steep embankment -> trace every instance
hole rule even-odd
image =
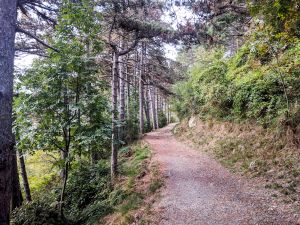
[[[280,135],[272,130],[269,131],[260,127],[248,124],[243,125],[226,122],[211,121],[205,122],[193,116],[190,120],[184,120],[174,131],[180,140],[185,140],[197,148],[208,153],[215,158],[232,171],[237,172],[247,177],[252,179],[261,186],[267,188],[272,194],[272,199],[278,199],[291,207],[297,212],[299,212],[300,198],[300,153],[295,140],[294,133],[289,131],[284,135],[281,133]]]
[[[144,139],[149,143],[155,154],[154,159],[160,163],[166,176],[165,188],[162,193],[162,197],[155,207],[160,216],[159,220],[155,224],[185,225],[224,224],[270,224],[287,225],[298,224],[293,214],[289,213],[290,209],[271,198],[269,192],[238,176],[232,174],[220,164],[202,151],[198,151],[188,146],[186,143],[178,141],[172,134],[172,130],[175,124],[172,124],[167,127],[148,134]]]

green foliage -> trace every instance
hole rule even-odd
[[[66,190],[64,215],[69,224],[91,225],[98,224],[99,219],[117,210],[125,215],[130,211],[135,209],[143,202],[143,195],[135,190],[135,180],[144,170],[145,161],[150,157],[150,150],[145,146],[136,143],[136,145],[124,148],[120,150],[120,175],[127,180],[126,185],[121,184],[112,187],[110,183],[110,168],[109,163],[105,160],[101,160],[94,164],[87,161],[82,160],[72,163]],[[47,186],[47,192],[34,196],[34,201],[22,206],[13,213],[12,225],[22,225],[27,224],[38,225],[42,224],[45,225],[64,224],[67,222],[60,219],[57,200],[59,199],[58,189],[55,185]],[[152,191],[156,190],[161,186],[155,183]],[[35,155],[42,155],[42,151]],[[29,170],[32,171],[30,163]]]
[[[229,59],[221,57],[222,53],[218,50],[205,52],[202,50],[197,63],[190,69],[188,80],[175,85],[174,90],[177,94],[178,98],[173,101],[173,109],[177,111],[180,118],[184,118],[193,114],[199,114],[202,118],[207,119],[212,117],[227,120],[241,121],[244,120],[255,121],[263,126],[278,125],[288,125],[294,128],[299,124],[299,108],[298,103],[300,95],[299,78],[299,42],[295,42],[291,47],[286,50],[281,50],[281,45],[277,42],[272,42],[267,38],[265,34],[254,34],[256,41],[251,37],[249,41],[242,47],[238,51],[235,56]]]
[[[124,215],[128,213],[128,212],[132,210],[137,209],[142,202],[143,200],[143,196],[139,193],[133,193],[123,202],[124,203],[120,205],[119,210],[123,216]]]
[[[127,176],[131,177],[135,177],[136,176],[140,173],[141,165],[145,159],[149,158],[151,153],[150,152],[149,148],[146,146],[135,145],[133,149],[128,149],[128,152],[121,151],[121,154],[129,155],[131,156],[132,154],[132,159],[129,161],[128,162],[124,161],[124,162],[120,168],[120,173]],[[125,158],[123,157],[123,159],[127,159]]]
[[[110,144],[110,128],[108,98],[108,86],[106,82],[99,79],[99,70],[96,66],[95,57],[101,50],[101,44],[95,36],[101,31],[100,21],[101,17],[94,9],[93,1],[85,0],[77,4],[64,0],[61,9],[61,15],[58,20],[58,24],[52,38],[51,43],[59,52],[49,51],[50,58],[36,60],[31,69],[18,77],[20,81],[17,88],[20,93],[19,97],[15,99],[16,129],[17,147],[21,151],[43,150],[49,152],[68,152],[68,161],[72,161],[76,155],[90,155],[96,152],[102,157],[106,157]],[[61,161],[55,164],[61,168],[66,163]]]
[[[262,15],[271,33],[272,33],[278,38],[282,38],[297,36],[295,37],[300,37],[299,27],[300,23],[300,19],[299,2],[298,0],[260,0],[258,1],[248,1],[250,10],[253,15]]]
[[[94,224],[102,217],[112,212],[113,209],[109,201],[109,196],[112,191],[110,184],[110,169],[108,163],[104,160],[97,163],[98,164],[93,164],[83,161],[77,164],[73,164],[72,171],[69,178],[65,198],[65,210],[64,215],[68,221],[68,224],[88,224],[86,225]],[[24,205],[15,211],[13,214],[12,224],[18,225],[19,224],[30,224],[37,225],[41,224],[45,225],[64,224],[66,223],[60,219],[57,200],[57,189],[52,187],[47,193],[42,193],[35,197],[34,201]]]
[[[150,193],[154,193],[163,186],[163,181],[159,179],[156,179],[150,184],[149,189]]]
[[[30,155],[28,154],[25,158],[26,168],[31,191],[32,195],[37,196],[38,196],[40,191],[43,190],[48,189],[56,185],[58,181],[58,172],[57,168],[53,167],[53,163],[55,158],[59,158],[55,155],[51,155],[51,156],[42,151],[35,151],[34,153]]]
[[[129,111],[126,119],[125,126],[126,133],[125,134],[125,142],[128,143],[126,144],[131,143],[139,138],[139,120],[138,115],[139,111],[138,94],[138,89],[137,89],[134,87],[133,87],[131,92],[130,93],[130,99],[132,99],[129,103]]]
[[[64,225],[66,221],[63,221],[59,215],[58,210],[54,207],[50,206],[46,201],[38,200],[39,201],[35,201],[28,203],[24,204],[23,206],[17,209],[13,212],[12,217],[11,224],[14,225],[30,225]],[[71,224],[73,223],[69,223],[67,224]]]
[[[109,196],[111,191],[110,182],[110,168],[107,162],[103,160],[98,162],[97,164],[90,164],[86,162],[81,162],[74,166],[73,170],[70,175],[67,187],[65,201],[67,215],[75,221],[80,224],[91,224],[96,221],[101,217],[106,215],[112,211],[112,209],[108,201]]]
[[[159,111],[158,114],[158,123],[160,128],[161,128],[167,125],[167,118],[164,112],[163,111]]]
[[[217,117],[224,117],[228,116],[228,111],[232,104],[231,90],[229,89],[230,84],[226,77],[227,67],[226,61],[223,60],[221,56],[223,51],[217,51],[215,52],[207,52],[207,58],[200,60],[199,64],[195,65],[189,72],[190,76],[187,82],[180,83],[178,87],[175,87],[175,92],[179,91],[178,95],[181,99],[179,101],[175,101],[175,110],[179,111],[179,117],[182,118],[190,114],[199,114],[203,116],[209,115],[213,115]],[[202,50],[201,54],[203,57],[204,50]],[[183,107],[180,106],[184,103]]]

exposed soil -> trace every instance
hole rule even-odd
[[[169,225],[253,225],[289,225],[300,224],[299,217],[293,214],[290,209],[283,204],[271,198],[271,193],[266,189],[262,188],[250,181],[237,175],[232,174],[219,163],[204,153],[196,150],[183,143],[176,140],[172,133],[175,124],[171,124],[166,127],[146,135],[144,139],[148,142],[154,153],[154,160],[159,162],[166,177],[165,186],[162,192],[162,197],[154,206],[157,213],[158,221],[154,224]]]

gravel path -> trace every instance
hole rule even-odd
[[[148,134],[144,138],[149,144],[154,152],[154,160],[159,162],[166,176],[165,187],[162,192],[162,197],[154,207],[157,212],[157,216],[160,218],[158,224],[165,225],[252,225],[289,225],[300,224],[293,215],[286,210],[284,205],[276,203],[270,196],[266,189],[257,187],[249,181],[232,174],[216,161],[200,151],[196,151],[187,145],[176,140],[171,131],[176,124],[171,124],[168,126]]]

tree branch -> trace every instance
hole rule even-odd
[[[128,53],[136,47],[139,41],[139,34],[138,36],[139,32],[137,31],[135,31],[135,39],[133,43],[132,42],[131,46],[126,49],[119,52],[118,53],[119,57],[120,56],[124,55]]]
[[[22,33],[32,38],[37,41],[37,42],[50,49],[51,49],[56,52],[58,52],[60,51],[55,48],[49,45],[42,40],[38,38],[38,37],[23,29],[18,26],[16,28],[16,32]]]

